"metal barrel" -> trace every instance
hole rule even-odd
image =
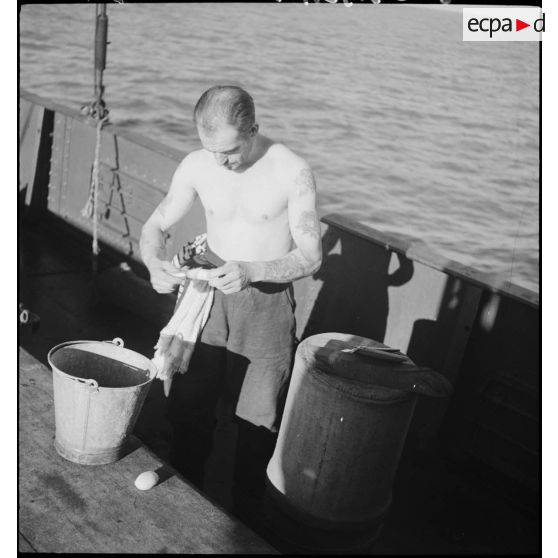
[[[340,348],[350,346],[354,336],[331,333],[316,335],[305,339],[298,347],[276,448],[267,468],[266,514],[278,543],[292,551],[310,553],[338,553],[358,551],[373,544],[379,536],[384,519],[391,503],[393,482],[415,407],[417,395],[412,389],[399,389],[382,385],[377,381],[416,367],[409,359],[404,363],[376,360],[341,352]],[[381,344],[357,337],[355,344]]]
[[[53,383],[55,418],[55,449],[65,459],[81,464],[92,465],[112,463],[124,456],[126,439],[133,429],[156,372],[154,365],[149,359],[138,353],[124,348],[122,340],[118,338],[112,341],[75,341],[59,344],[49,351],[48,360],[53,372]]]

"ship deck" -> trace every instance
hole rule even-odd
[[[407,447],[403,453],[394,484],[392,505],[379,540],[366,553],[376,554],[534,554],[539,552],[540,538],[538,497],[507,481],[502,476],[482,468],[465,467],[441,456]],[[58,343],[74,340],[123,338],[127,347],[146,355],[150,355],[157,333],[155,326],[110,301],[98,296],[92,286],[91,260],[86,246],[47,219],[34,223],[24,223],[20,233],[20,278],[19,301],[40,317],[40,326],[35,330],[29,325],[19,327],[19,344],[33,357],[45,365],[47,352]],[[154,382],[135,429],[135,434],[157,458],[141,453],[146,465],[155,459],[163,466],[168,453],[168,435],[164,425],[164,399],[160,382]],[[222,424],[216,434],[216,447],[208,465],[208,477],[204,491],[210,499],[226,510],[230,504],[230,430]],[[54,434],[53,425],[38,432],[45,452]],[[73,521],[89,522],[88,506],[73,509]],[[170,500],[163,498],[156,502],[152,514],[163,513]],[[28,482],[32,469],[20,467],[20,485]],[[270,534],[268,540],[281,551],[289,550]],[[133,503],[133,494],[120,494],[125,507]],[[265,525],[250,525],[264,537],[269,534]],[[48,483],[48,479],[42,482],[45,493],[59,485]],[[22,409],[26,392],[20,389],[20,409]],[[91,472],[91,482],[102,482]],[[25,514],[20,512],[20,526],[25,520]],[[22,501],[23,510],[29,505],[29,501]],[[25,462],[26,454],[20,456],[20,464]],[[127,464],[114,464],[114,470]],[[29,451],[24,444],[19,452]],[[33,550],[21,545],[20,550]],[[20,414],[20,429],[23,422]]]
[[[62,459],[57,455],[52,441],[54,428],[52,372],[21,348],[19,357],[20,369],[19,383],[20,405],[20,518],[19,533],[20,551],[36,552],[176,553],[271,554],[278,553],[243,524],[210,501],[152,453],[134,436],[129,437],[124,457],[108,465],[84,466]],[[138,473],[149,470],[156,471],[160,479],[155,488],[141,492],[133,486]]]

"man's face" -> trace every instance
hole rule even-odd
[[[201,127],[198,127],[198,133],[202,144],[205,149],[213,153],[216,161],[219,165],[229,170],[236,171],[243,170],[246,166],[251,150],[254,134],[250,133],[241,134],[236,128],[226,123],[222,123],[213,131],[210,134]]]

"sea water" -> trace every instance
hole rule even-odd
[[[383,231],[403,235],[424,243],[443,256],[474,267],[492,276],[500,284],[514,283],[538,291],[539,261],[539,42],[463,42],[461,11],[450,6],[376,5],[369,3],[301,3],[108,4],[109,28],[105,96],[112,122],[186,152],[201,147],[190,118],[193,107],[202,92],[214,83],[242,84],[255,97],[260,132],[288,145],[310,163],[318,180],[320,215],[336,212]],[[22,5],[20,15],[20,87],[75,108],[93,99],[93,68],[94,4],[60,5]]]

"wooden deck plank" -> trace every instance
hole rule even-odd
[[[18,533],[18,552],[21,553],[35,553],[36,551],[29,543],[25,538],[19,531]]]
[[[128,454],[116,463],[97,466],[79,465],[62,459],[54,449],[54,410],[52,396],[52,372],[20,348],[19,432],[20,438],[19,461],[20,531],[29,546],[39,552],[176,553],[256,553],[275,554],[275,550],[246,527],[211,502],[147,450],[137,438],[132,438]],[[135,488],[134,481],[138,474],[147,470],[158,470],[163,481],[154,488],[143,493]]]

